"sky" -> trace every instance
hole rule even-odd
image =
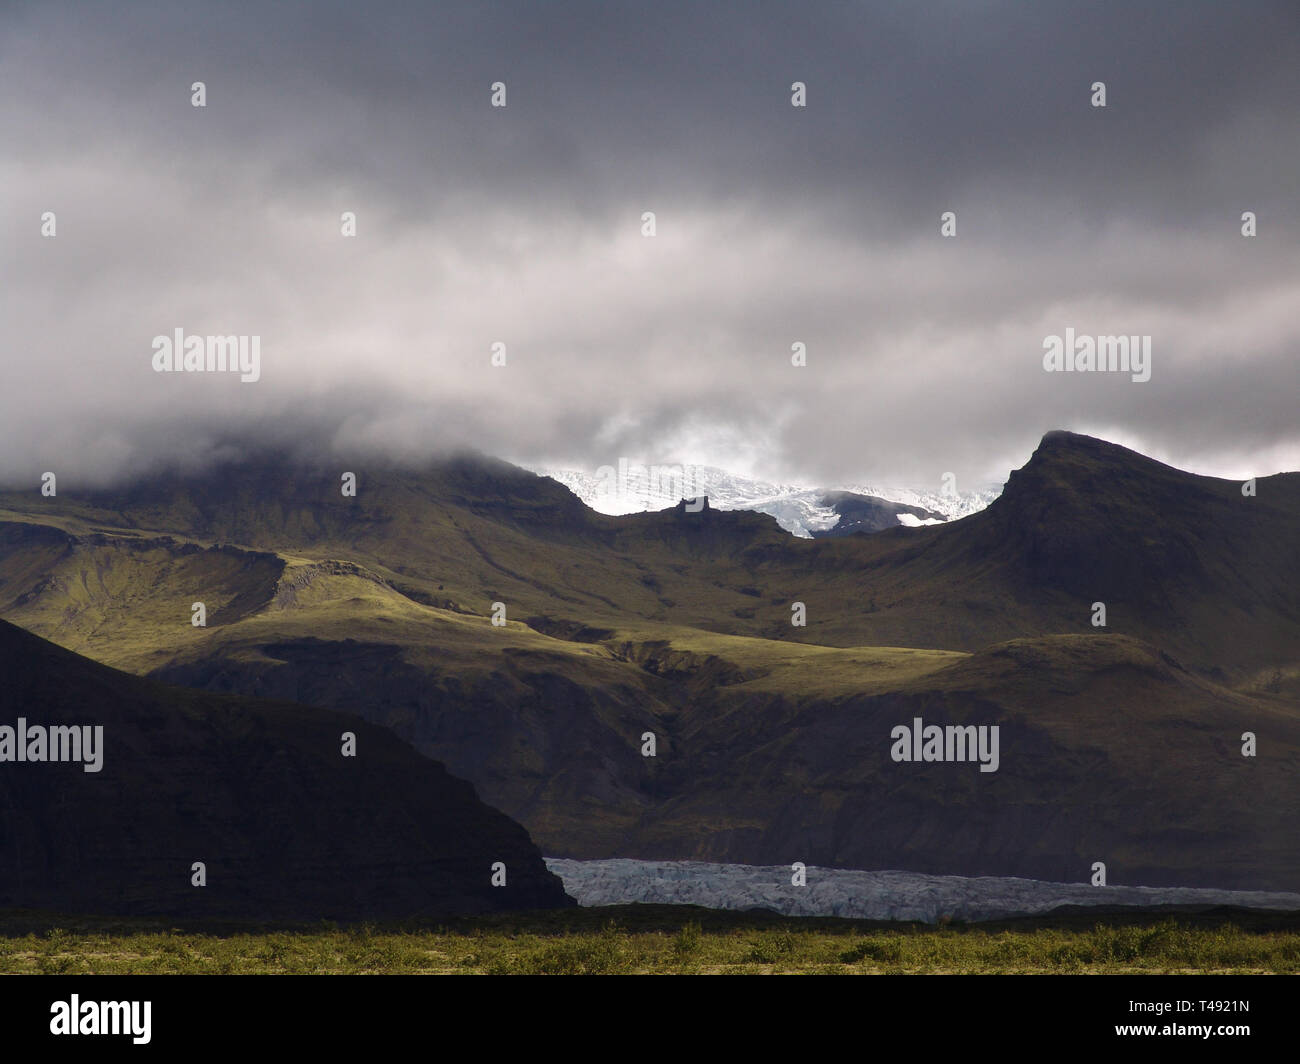
[[[764,479],[825,485],[866,481],[934,488],[951,471],[959,488],[1001,482],[1052,428],[1096,434],[1195,472],[1238,478],[1300,468],[1300,8],[1294,2],[878,3],[69,4],[47,1],[0,8],[0,482],[36,486],[47,469],[69,485],[111,483],[273,449],[349,463],[413,461],[465,446],[531,465],[592,468],[619,462],[708,464]],[[1045,338],[1076,334],[1150,336],[1150,380],[1118,372],[1047,372]],[[259,375],[156,371],[153,338],[183,334],[258,337]],[[1242,212],[1255,212],[1256,236],[1242,236]]]

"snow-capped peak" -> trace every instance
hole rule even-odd
[[[738,476],[720,468],[707,466],[646,466],[621,460],[618,466],[604,466],[594,471],[530,467],[533,472],[553,478],[573,491],[587,506],[603,514],[619,515],[672,508],[680,499],[706,495],[712,508],[724,510],[751,510],[771,514],[784,529],[804,539],[836,527],[841,513],[823,501],[833,492],[848,492],[924,509],[941,517],[921,517],[905,512],[896,516],[901,525],[914,526],[958,519],[983,509],[1001,493],[995,489],[958,492],[930,491],[869,484],[849,484],[826,488],[774,483]]]

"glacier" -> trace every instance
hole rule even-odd
[[[566,892],[585,907],[637,903],[696,905],[716,909],[765,909],[788,915],[937,923],[942,919],[972,922],[1041,914],[1065,905],[1119,907],[1178,906],[1198,907],[1229,906],[1277,911],[1300,911],[1300,894],[1206,888],[1165,888],[1121,885],[1097,887],[1084,883],[1061,883],[1009,877],[969,877],[930,875],[898,871],[860,871],[807,866],[805,886],[791,886],[791,866],[759,866],[689,861],[648,861],[629,859],[582,860],[546,858],[547,867],[562,879]]]
[[[710,507],[721,510],[753,510],[771,515],[783,529],[800,538],[811,538],[813,532],[832,529],[840,518],[837,512],[820,501],[833,491],[844,491],[919,507],[942,515],[948,520],[955,520],[986,508],[1001,492],[993,488],[949,493],[858,483],[822,488],[771,482],[743,477],[713,466],[649,467],[633,464],[620,467],[620,477],[612,478],[593,471],[526,466],[531,472],[552,478],[567,487],[591,509],[607,515],[622,515],[667,509],[676,505],[683,496],[708,495]],[[900,524],[912,526],[937,522],[900,514]],[[683,476],[662,478],[653,474],[659,468],[683,470]],[[611,491],[611,479],[617,483]]]

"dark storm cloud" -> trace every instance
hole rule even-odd
[[[285,434],[306,447],[411,455],[464,443],[527,461],[613,462],[619,455],[746,466],[762,475],[830,480],[984,478],[1021,462],[1045,428],[1095,430],[1177,461],[1231,473],[1300,465],[1294,406],[1300,289],[1295,192],[1300,12],[1287,4],[818,4],[32,5],[0,14],[0,112],[5,342],[4,478],[27,480],[52,465],[98,480]],[[262,335],[264,376],[256,385],[150,371],[150,338],[179,326],[190,332]],[[1071,325],[1082,333],[1152,333],[1152,381],[1044,374],[1041,340]],[[958,212],[957,238],[938,237],[939,213]],[[342,210],[358,212],[358,238],[338,236]],[[1259,212],[1260,237],[1238,235],[1245,209]],[[509,107],[490,109],[488,85],[507,83]],[[488,344],[508,343],[508,367],[490,368]],[[56,210],[60,235],[41,239],[39,215]],[[808,83],[808,108],[788,104],[793,80]],[[808,367],[789,366],[791,342],[808,344]],[[1106,82],[1108,107],[1089,107],[1090,84]],[[643,210],[658,216],[654,241],[638,235]],[[207,83],[208,107],[188,105],[194,80]]]

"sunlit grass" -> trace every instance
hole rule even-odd
[[[1071,927],[986,925],[933,927],[912,924],[889,928],[851,921],[782,918],[764,914],[722,914],[699,910],[636,906],[576,913],[502,916],[420,929],[385,929],[367,925],[256,932],[132,928],[130,921],[115,921],[111,929],[57,927],[0,935],[0,972],[23,974],[693,974],[1182,973],[1300,973],[1300,933],[1291,928],[1247,928],[1231,921],[1202,926],[1169,917]]]

